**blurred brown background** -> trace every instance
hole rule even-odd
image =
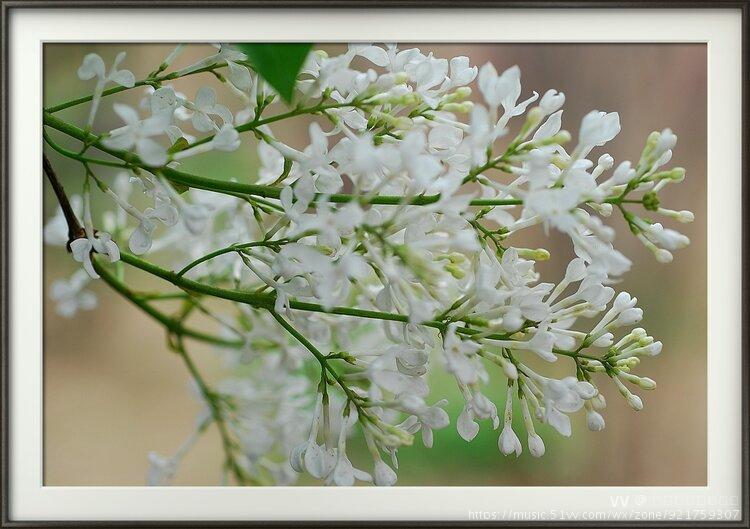
[[[641,392],[646,408],[636,414],[609,386],[604,389],[609,404],[604,432],[588,433],[582,413],[574,419],[574,437],[564,440],[543,426],[547,454],[538,461],[525,454],[519,460],[502,457],[496,446],[497,435],[484,424],[478,437],[469,445],[459,438],[453,426],[436,433],[435,448],[427,450],[420,443],[400,451],[399,485],[704,485],[706,481],[706,94],[706,46],[697,44],[619,45],[535,44],[416,45],[441,57],[467,55],[477,66],[491,60],[499,71],[517,63],[522,71],[523,98],[552,87],[567,94],[562,126],[576,136],[581,117],[591,109],[620,112],[622,133],[605,148],[617,161],[638,159],[648,132],[670,126],[680,138],[671,164],[687,168],[687,180],[662,192],[663,206],[694,211],[696,222],[676,227],[691,237],[692,246],[676,253],[674,263],[660,266],[614,214],[618,235],[616,244],[635,264],[620,286],[638,297],[645,314],[643,326],[665,344],[661,357],[642,362],[640,371],[660,383],[656,392]],[[100,299],[100,308],[68,320],[55,315],[53,302],[45,302],[45,481],[47,485],[144,485],[149,450],[171,454],[191,429],[198,406],[187,390],[188,377],[180,360],[166,350],[162,328],[99,282],[92,286]],[[53,45],[45,46],[45,106],[92,92],[93,85],[79,81],[75,72],[86,52],[100,52],[108,66],[120,49],[129,52],[124,65],[140,80],[156,67],[173,47],[162,45]],[[175,484],[210,485],[218,483],[222,456],[217,433],[209,431],[185,460]],[[190,161],[189,170],[219,177],[239,174],[252,181],[258,157],[248,141],[238,152],[223,156],[219,165],[214,154]],[[549,240],[539,231],[527,234],[524,246],[549,248],[554,258],[538,267],[546,281],[556,281],[562,274],[570,254],[570,242],[553,234]],[[78,265],[60,249],[47,247],[45,251],[45,284],[71,273]],[[71,193],[79,192],[82,175],[80,167],[45,149]],[[136,103],[142,92],[137,89],[104,101],[95,128],[106,131],[119,125],[110,108],[113,100]],[[302,118],[273,128],[293,145],[306,144],[308,127]],[[208,347],[195,345],[194,356],[210,381],[220,376],[219,363]],[[450,414],[454,420],[461,406],[453,386],[438,374],[433,382],[433,393],[446,391],[451,399]],[[178,68],[212,52],[207,45],[195,45],[174,64]],[[194,76],[174,83],[191,98],[201,84],[217,82]],[[88,104],[59,114],[66,119],[85,124]],[[57,205],[47,185],[44,210],[50,216]],[[237,111],[235,100],[220,92],[220,101]],[[502,405],[502,388],[488,392]],[[334,53],[342,46],[322,46]]]

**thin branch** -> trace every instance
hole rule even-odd
[[[141,297],[131,291],[129,287],[118,279],[104,266],[102,266],[98,259],[93,258],[92,263],[96,271],[107,284],[146,313],[164,326],[168,331],[178,335],[182,335],[203,342],[226,347],[238,348],[244,345],[244,341],[227,339],[185,327],[182,323],[170,317],[158,310],[154,308]]]
[[[43,154],[43,169],[45,174],[50,182],[59,204],[63,212],[68,228],[68,241],[66,247],[70,252],[70,243],[74,240],[86,236],[85,231],[82,227],[71,206],[64,189],[57,176],[47,156]]]
[[[236,453],[239,447],[232,437],[226,422],[224,412],[225,404],[222,400],[221,396],[210,388],[187,351],[179,334],[174,341],[170,343],[171,347],[182,359],[202,395],[220,434],[225,457],[225,466],[232,474],[239,485],[255,484],[260,486],[262,483],[249,474],[237,460]]]
[[[132,87],[118,86],[103,91],[101,95],[103,97],[123,92],[137,87],[158,85],[164,81],[172,80],[199,73],[212,72],[216,69],[226,66],[226,62],[221,62],[180,75],[175,72],[161,76],[150,77],[137,81]],[[88,95],[61,103],[44,109],[44,112],[55,113],[93,100],[93,94]]]
[[[181,270],[177,272],[177,276],[182,276],[195,267],[202,263],[217,257],[228,253],[237,252],[243,249],[255,247],[276,247],[287,242],[284,240],[272,240],[270,241],[257,241],[248,243],[234,244],[209,253],[198,258],[184,266]]]
[[[45,112],[44,116],[44,124],[66,134],[130,164],[137,165],[150,172],[158,174],[171,181],[194,188],[218,192],[250,195],[264,198],[279,199],[283,188],[278,187],[243,183],[232,181],[218,180],[188,173],[167,167],[149,167],[144,165],[135,154],[106,147],[99,141],[97,136]],[[333,194],[329,195],[317,194],[314,200],[323,199],[332,203],[346,203],[364,200],[365,204],[380,205],[428,205],[436,203],[441,199],[441,195],[420,195],[413,197],[397,195],[379,195],[365,199],[361,195],[343,194]],[[520,199],[475,199],[470,201],[471,206],[520,205],[524,202]]]

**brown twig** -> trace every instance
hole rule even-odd
[[[70,252],[70,244],[74,239],[85,237],[85,231],[82,227],[71,206],[65,191],[56,174],[47,156],[43,153],[43,170],[51,185],[62,210],[68,226],[68,241],[66,247]]]

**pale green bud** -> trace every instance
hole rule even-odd
[[[569,132],[565,130],[563,130],[550,137],[540,141],[533,144],[539,146],[551,145],[556,144],[563,144],[568,142],[571,140],[571,136]]]
[[[676,167],[670,170],[658,172],[651,176],[650,179],[655,181],[662,180],[668,180],[679,183],[683,181],[685,177],[686,172],[684,168],[680,167]]]
[[[550,258],[550,254],[548,250],[541,248],[537,249],[519,248],[517,250],[519,257],[532,260],[539,261],[545,261]]]
[[[456,265],[452,264],[448,264],[443,268],[447,271],[456,279],[463,279],[466,275],[465,271]]]
[[[468,113],[472,110],[473,106],[473,102],[467,101],[459,103],[450,103],[443,105],[442,109],[448,112],[452,112],[464,114]]]

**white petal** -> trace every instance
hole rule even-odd
[[[433,433],[431,428],[425,426],[422,429],[422,440],[425,447],[430,448],[433,446]]]
[[[469,407],[465,406],[458,418],[456,424],[458,433],[464,440],[469,441],[473,440],[476,436],[479,430],[479,426],[473,419],[473,417]]]
[[[70,244],[70,248],[72,253],[75,260],[82,263],[86,255],[91,251],[92,247],[90,241],[86,238],[79,238],[74,240]]]
[[[115,112],[126,124],[131,125],[138,123],[140,119],[138,112],[133,108],[127,105],[119,103],[114,103],[113,108]]]
[[[83,266],[84,270],[88,273],[91,278],[96,279],[100,277],[96,272],[93,266],[91,258],[91,253],[86,253],[83,260]]]
[[[167,160],[167,150],[164,146],[149,138],[142,138],[137,142],[136,149],[137,154],[145,164],[152,166],[160,166],[165,164]]]
[[[148,208],[144,211],[144,215],[151,219],[157,219],[167,226],[174,226],[179,219],[179,213],[175,207],[168,203],[157,201],[158,203],[157,208]]]
[[[303,442],[293,448],[290,454],[289,459],[290,464],[292,468],[295,472],[301,473],[305,471],[304,462],[304,454],[308,444],[307,442]]]
[[[533,136],[533,141],[539,141],[550,137],[558,133],[561,127],[561,122],[562,110],[561,110],[551,114],[544,124],[539,127]]]
[[[78,77],[82,80],[89,80],[95,77],[102,79],[105,77],[105,66],[101,57],[98,54],[92,53],[85,56],[83,61],[77,72]]]
[[[357,54],[367,59],[378,66],[383,67],[387,66],[390,61],[388,54],[385,49],[381,48],[377,46],[369,46],[358,51]]]
[[[354,469],[351,463],[345,455],[339,458],[339,460],[332,474],[333,483],[339,486],[352,486],[355,482]]]
[[[239,133],[232,126],[232,125],[228,123],[222,126],[221,130],[217,133],[212,142],[213,147],[218,150],[228,152],[236,150],[240,145]]]
[[[249,71],[245,66],[240,65],[228,60],[227,65],[229,69],[229,73],[228,77],[230,82],[237,88],[244,91],[248,91],[252,86],[252,77]]]
[[[330,454],[326,450],[315,443],[311,443],[308,447],[304,455],[304,459],[305,467],[310,474],[314,477],[321,479],[327,476],[330,472],[332,459]],[[352,484],[354,479],[352,475]]]
[[[156,225],[145,219],[132,233],[129,239],[129,247],[132,252],[137,255],[141,255],[147,252],[152,247],[152,233]]]
[[[561,434],[566,437],[570,437],[572,431],[570,419],[568,416],[558,410],[551,403],[546,406],[546,421]]]
[[[135,140],[135,136],[128,126],[117,133],[103,139],[102,142],[106,147],[117,150],[123,150],[131,148],[134,144]]]
[[[109,80],[124,87],[131,88],[135,85],[135,78],[133,73],[128,70],[120,70],[110,74]]]
[[[92,310],[97,307],[98,301],[96,295],[88,291],[79,293],[78,306],[83,310]]]
[[[207,86],[203,86],[197,91],[195,98],[195,106],[200,109],[204,111],[215,105],[216,101],[216,94],[212,87]]]
[[[195,129],[201,132],[208,132],[216,129],[216,125],[212,119],[205,113],[202,111],[198,110],[193,113],[192,119],[192,123]]]

